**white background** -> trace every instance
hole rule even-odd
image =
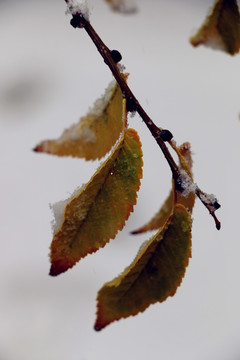
[[[205,360],[240,360],[240,295],[239,280],[240,268],[239,209],[240,191],[239,184],[240,54],[234,57],[204,47],[193,49],[187,40],[202,23],[212,0],[136,0],[140,12],[134,16],[122,16],[111,12],[102,0],[91,1],[91,22],[108,46],[121,52],[126,69],[130,72],[129,85],[147,112],[158,125],[172,131],[178,144],[187,140],[191,142],[194,155],[194,179],[203,190],[216,195],[222,205],[217,214],[222,222],[222,229],[218,232],[206,209],[197,201],[194,211],[192,258],[181,286],[174,297],[161,304],[150,306],[143,314],[113,323],[99,334],[93,330],[97,291],[106,282],[118,275],[133,259],[141,243],[152,234],[131,237],[128,232],[143,224],[153,216],[167,195],[171,184],[171,175],[163,156],[138,115],[129,119],[130,126],[137,129],[142,140],[144,155],[144,175],[137,205],[124,230],[103,249],[84,259],[72,269],[56,278],[49,277],[49,247],[52,237],[50,221],[52,217],[48,204],[66,198],[78,186],[88,181],[98,166],[98,162],[87,163],[80,159],[61,158],[32,152],[32,148],[42,140],[59,136],[62,130],[78,120],[104,91],[112,77],[84,30],[76,30],[69,26],[70,17],[65,15],[64,0],[20,1],[1,0],[0,5],[0,192],[1,243],[0,260],[0,360],[120,360],[124,359]]]

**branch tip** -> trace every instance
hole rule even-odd
[[[73,16],[74,17],[80,17],[84,19],[85,21],[89,21],[89,11],[88,6],[86,1],[80,0],[82,1],[76,0],[65,0],[67,7],[66,14],[69,14]],[[78,27],[80,26],[75,26]]]
[[[72,19],[70,21],[71,26],[75,28],[84,28],[86,23],[86,21],[83,15],[81,14],[74,14],[73,16],[72,14]]]

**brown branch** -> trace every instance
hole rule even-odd
[[[213,201],[209,201],[208,199],[208,195],[205,193],[197,186],[195,192],[195,193],[204,205],[208,210],[210,214],[213,218],[217,229],[220,230],[221,226],[221,224],[219,220],[217,218],[215,214],[215,211],[221,207],[221,206],[215,198],[211,199]]]
[[[161,135],[162,129],[156,126],[149,116],[147,114],[138,101],[127,84],[117,64],[114,59],[110,50],[104,43],[92,26],[89,21],[84,18],[83,14],[79,13],[74,13],[76,14],[72,14],[71,25],[75,28],[84,28],[95,45],[96,46],[104,61],[108,66],[122,91],[123,97],[126,98],[127,106],[127,111],[136,111],[140,116],[150,131],[152,135],[160,147],[170,167],[177,191],[181,192],[181,175],[180,170],[169,151]],[[220,223],[215,215],[215,210],[214,205],[204,201],[204,197],[205,193],[201,191],[197,186],[195,194],[196,194],[204,205],[209,211],[212,217],[214,218],[216,226],[219,231],[220,227]],[[68,5],[69,0],[65,0]]]

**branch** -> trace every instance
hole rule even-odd
[[[126,98],[126,103],[127,111],[132,112],[136,110],[150,131],[152,135],[160,147],[170,167],[177,191],[181,193],[184,191],[181,186],[182,180],[181,171],[170,153],[164,141],[170,141],[173,135],[167,130],[157,127],[142,107],[127,84],[123,76],[117,63],[122,58],[119,52],[115,50],[110,50],[104,43],[82,12],[75,11],[70,3],[73,0],[65,0],[68,5],[69,10],[72,15],[71,24],[74,28],[84,28],[97,48],[104,61],[108,66],[121,89],[124,98]],[[214,219],[217,229],[219,230],[221,225],[215,214],[215,210],[220,207],[217,201],[215,197],[213,201],[218,204],[216,208],[213,203],[209,202],[209,195],[208,195],[195,186],[194,191]]]
[[[214,219],[216,226],[217,230],[220,230],[221,226],[221,224],[219,220],[217,218],[215,214],[215,211],[221,207],[221,206],[213,195],[209,195],[200,190],[199,187],[196,187],[195,193],[204,205],[209,211],[210,214]]]

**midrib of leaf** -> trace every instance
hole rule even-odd
[[[173,216],[173,213],[169,218],[164,227],[164,231],[162,235],[161,239],[160,239],[156,241],[157,234],[150,240],[149,244],[145,245],[142,250],[141,248],[139,252],[139,253],[136,257],[133,263],[128,267],[128,271],[125,275],[125,277],[129,277],[129,280],[134,277],[137,273],[138,274],[135,278],[133,282],[129,281],[129,285],[125,291],[120,292],[121,295],[119,297],[117,302],[115,303],[119,304],[124,296],[125,296],[130,289],[134,286],[137,281],[141,277],[144,272],[146,267],[150,264],[151,261],[154,256],[154,249],[155,251],[158,246],[158,242],[159,244],[163,239],[164,235],[168,228],[169,223],[170,223]],[[153,243],[154,242],[156,242],[155,247],[152,251],[145,265],[140,272],[135,271],[135,273],[133,273],[129,276],[129,273],[136,264],[141,257],[144,249],[145,252]],[[162,230],[162,228],[159,232],[159,235]],[[122,273],[125,273],[126,269],[125,271]],[[121,283],[120,281],[119,286]]]
[[[78,233],[79,233],[81,228],[90,216],[92,207],[94,206],[94,203],[100,195],[104,186],[106,179],[109,175],[111,171],[112,167],[112,165],[111,165],[104,178],[104,180],[101,185],[94,199],[88,209],[87,215],[86,216],[82,221],[77,228],[77,231],[75,232],[75,236],[74,236],[69,244],[69,247],[71,250],[74,244],[76,240],[77,242]],[[122,146],[116,154],[115,155],[113,149],[113,153],[115,156],[115,158],[113,162],[115,161],[117,156],[118,156],[122,149]],[[107,159],[104,165],[102,166],[104,167],[110,159]],[[118,141],[117,144],[115,146],[115,151],[119,144]],[[94,174],[92,178],[90,181],[91,182],[94,177]],[[124,140],[123,141],[124,143]],[[123,143],[122,144],[123,146]]]
[[[168,220],[165,224],[164,229],[162,229],[150,240],[148,244],[144,245],[140,248],[139,252],[134,261],[129,267],[128,266],[119,277],[106,284],[103,288],[103,290],[106,285],[106,291],[112,287],[115,288],[119,287],[124,279],[128,277],[128,282],[124,284],[125,290],[123,291],[118,291],[117,300],[114,301],[115,305],[113,306],[120,306],[123,299],[127,294],[134,286],[139,279],[140,282],[141,277],[144,273],[147,267],[151,268],[151,265],[154,265],[152,260],[155,254],[156,249],[160,246],[161,241],[163,241],[164,237],[175,214],[175,212],[171,214]],[[165,264],[164,267],[167,268],[170,275],[171,282],[173,281],[175,285],[171,290],[166,291],[164,297],[160,299],[156,298],[154,292],[152,295],[152,304],[159,301],[161,302],[165,300],[168,296],[174,295],[184,276],[185,270],[182,276],[176,284],[174,277],[175,272],[176,274],[176,269],[171,262],[169,262],[169,257],[170,251],[173,256],[170,259],[174,257],[173,249],[169,246],[165,246],[161,248],[161,252],[166,254],[163,256]],[[136,271],[129,275],[129,273],[134,267],[141,258],[144,253],[148,251],[148,249],[153,245],[147,261],[142,267],[141,271],[139,273]],[[186,271],[189,260],[191,253],[191,249],[187,257],[186,262],[184,265]],[[161,238],[157,239],[157,238],[161,233]],[[119,283],[114,284],[117,279]],[[130,280],[134,277],[136,278],[132,281]],[[125,276],[123,278],[119,279],[121,276]],[[180,207],[185,208],[181,204]],[[169,243],[167,241],[166,245]],[[152,243],[157,242],[154,244]]]
[[[73,248],[74,244],[77,240],[78,236],[78,234],[83,226],[84,226],[84,224],[88,219],[91,214],[91,210],[93,207],[98,198],[101,194],[104,188],[105,182],[110,173],[114,170],[114,166],[115,162],[120,156],[121,152],[125,151],[131,153],[131,148],[124,137],[124,131],[120,139],[115,145],[113,150],[112,153],[114,156],[112,159],[108,158],[102,166],[103,167],[107,165],[108,161],[112,160],[111,161],[111,164],[105,175],[104,180],[99,188],[98,192],[97,192],[95,197],[88,209],[86,217],[83,219],[77,228],[77,231],[76,231],[74,236],[70,242],[69,245],[69,250]],[[114,153],[119,145],[119,142],[120,142],[122,141],[121,147],[119,149],[116,153]],[[126,188],[123,188],[127,195],[129,195]],[[94,179],[94,174],[92,178],[90,182]]]

